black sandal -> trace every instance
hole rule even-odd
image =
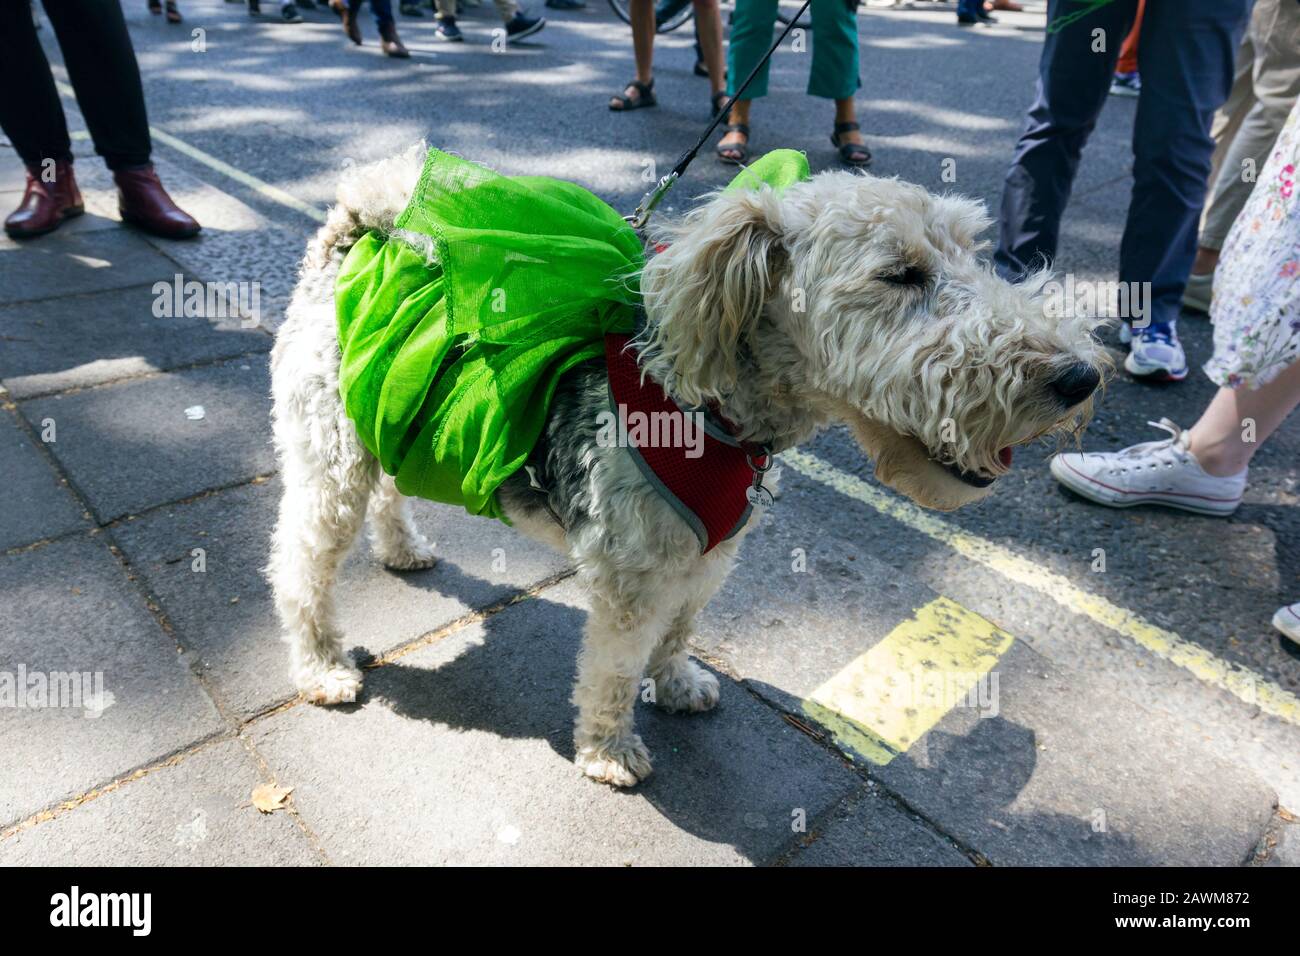
[[[643,83],[635,79],[626,84],[625,88],[635,89],[640,95],[634,99],[625,93],[616,94],[612,99],[609,108],[612,111],[620,112],[655,106],[657,101],[653,93],[654,81],[653,77],[649,83]],[[619,103],[619,106],[614,106],[615,102]]]
[[[864,168],[872,162],[872,155],[869,149],[862,143],[840,142],[840,134],[860,130],[860,125],[856,122],[835,123],[834,131],[831,137],[831,142],[838,150],[841,161],[847,165],[858,168]]]
[[[177,24],[181,23],[183,19],[175,0],[166,0],[165,6],[166,20],[168,23]]]
[[[154,15],[162,15],[163,9],[162,0],[148,0],[147,6],[150,13]]]
[[[746,143],[729,143],[724,145],[720,142],[715,148],[719,159],[723,162],[728,164],[739,165],[744,163],[748,155],[748,140],[750,133],[748,125],[741,123],[729,124],[724,127],[724,133],[737,132],[746,137]],[[728,156],[727,153],[736,153],[738,156]]]
[[[711,95],[711,118],[717,117],[722,110],[722,106],[728,101],[729,97],[725,90],[721,90]]]

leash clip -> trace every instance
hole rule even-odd
[[[654,188],[643,196],[635,211],[630,215],[623,218],[638,232],[644,229],[652,213],[667,192],[678,178],[678,173],[673,171],[660,179]]]
[[[746,491],[746,498],[751,507],[771,507],[774,503],[774,497],[769,489],[765,488],[763,484],[764,477],[773,466],[774,462],[772,452],[764,445],[760,453],[764,463],[760,466],[756,463],[754,453],[746,450],[746,460],[754,475],[753,483]]]

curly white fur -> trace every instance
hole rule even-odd
[[[1041,280],[1013,287],[977,259],[976,236],[986,224],[982,206],[899,182],[845,173],[826,173],[779,193],[768,190],[716,194],[664,233],[669,247],[650,261],[641,280],[649,322],[641,342],[644,368],[685,405],[712,401],[746,436],[779,450],[795,446],[832,421],[847,422],[875,464],[878,478],[929,507],[953,508],[987,495],[954,471],[994,478],[1005,470],[998,451],[1046,432],[1078,428],[1088,403],[1066,408],[1050,386],[1055,375],[1082,362],[1100,368],[1106,362],[1087,321],[1050,319],[1038,299]],[[424,149],[420,146],[385,162],[348,172],[326,223],[309,246],[288,315],[273,352],[274,434],[285,486],[268,569],[291,652],[292,680],[309,700],[326,704],[354,700],[362,682],[334,622],[331,592],[338,567],[369,512],[378,559],[397,570],[431,566],[433,549],[415,530],[397,491],[359,441],[340,399],[333,285],[345,251],[368,229],[391,234],[419,175]],[[591,607],[574,690],[576,760],[588,775],[615,785],[631,785],[650,772],[650,757],[633,727],[633,709],[645,674],[652,679],[656,703],[671,710],[702,711],[718,703],[718,681],[686,654],[692,620],[727,576],[739,545],[735,537],[701,557],[695,534],[647,482],[624,450],[591,444],[580,454],[581,490],[573,499],[581,517],[564,528],[525,509],[506,509],[518,529],[567,551],[590,595]],[[432,258],[434,249],[419,236],[397,234]],[[555,421],[561,433],[580,422]]]

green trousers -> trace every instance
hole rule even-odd
[[[812,61],[807,91],[809,95],[838,100],[853,97],[860,85],[857,22],[857,14],[847,0],[812,0]],[[732,95],[758,63],[773,41],[778,5],[777,0],[737,0],[732,20],[728,54],[728,94]],[[746,91],[744,99],[752,99],[767,95],[769,66],[765,64]],[[793,32],[785,44],[774,56],[790,56],[790,42],[797,34]]]

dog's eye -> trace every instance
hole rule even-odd
[[[908,266],[901,271],[880,276],[880,281],[897,286],[924,286],[928,281],[928,274],[922,269],[915,266]]]

